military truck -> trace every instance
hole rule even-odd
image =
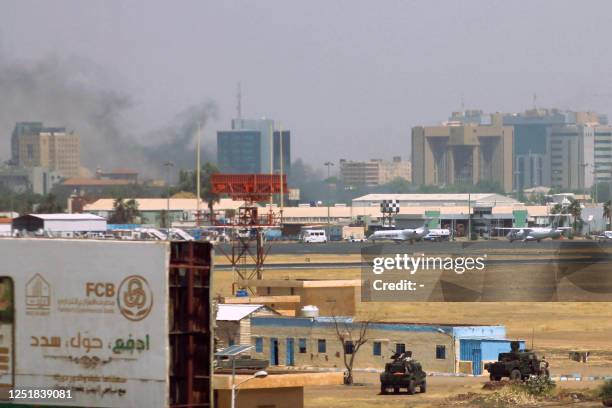
[[[521,351],[520,352],[518,342],[511,342],[511,352],[501,353],[498,356],[498,361],[485,364],[484,368],[489,372],[491,381],[499,381],[506,376],[511,380],[525,380],[531,376],[549,376],[549,364],[543,356],[540,360],[535,352],[529,350]]]
[[[410,355],[406,353],[392,355],[393,361],[385,365],[385,371],[380,375],[381,387],[381,394],[386,394],[389,389],[393,389],[393,393],[399,393],[402,388],[406,389],[408,394],[415,394],[417,386],[422,394],[426,392],[426,374],[420,363],[412,359]]]

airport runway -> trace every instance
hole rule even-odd
[[[383,253],[409,252],[438,253],[456,253],[464,251],[476,250],[480,252],[490,250],[502,250],[517,253],[536,250],[572,250],[591,249],[595,247],[604,248],[608,251],[612,250],[612,242],[606,242],[600,243],[593,240],[544,240],[540,242],[524,242],[516,241],[511,243],[505,239],[497,240],[458,241],[448,242],[433,242],[397,243],[380,241],[375,243],[369,242],[330,242],[323,244],[308,244],[296,242],[268,242],[271,246],[269,255],[292,254],[360,254],[364,248],[369,248],[377,246],[382,248]],[[231,246],[227,244],[219,244],[220,250],[226,252],[231,250]]]

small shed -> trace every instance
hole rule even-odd
[[[511,340],[504,339],[480,338],[464,339],[460,339],[460,371],[466,374],[480,375],[487,374],[483,372],[484,364],[489,362],[497,361],[499,353],[511,352]],[[519,341],[519,350],[525,350],[525,341]]]
[[[105,232],[107,229],[107,222],[105,218],[90,213],[76,214],[55,213],[57,214],[28,214],[13,219],[12,225],[12,229],[22,231],[35,232],[41,230],[56,233],[93,232]]]
[[[279,316],[280,314],[265,305],[259,304],[218,304],[216,318],[216,336],[224,345],[229,346],[236,344],[247,345],[251,345],[251,317],[256,316]]]

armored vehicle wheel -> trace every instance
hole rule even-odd
[[[394,387],[394,392],[395,394],[399,394],[400,390],[400,388],[398,387]]]
[[[420,386],[420,392],[422,393],[426,393],[426,389],[427,387],[425,379],[422,384]]]
[[[510,374],[510,380],[517,381],[522,379],[522,377],[521,372],[517,369],[513,369]]]
[[[414,380],[410,380],[408,386],[408,394],[412,395],[413,394],[416,392],[416,385]]]
[[[383,384],[381,384],[380,394],[384,395],[385,394],[387,393],[387,389],[385,385]]]

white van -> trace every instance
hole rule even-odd
[[[301,241],[304,243],[326,243],[327,239],[325,230],[319,229],[316,230],[314,229],[303,230],[301,237]]]

